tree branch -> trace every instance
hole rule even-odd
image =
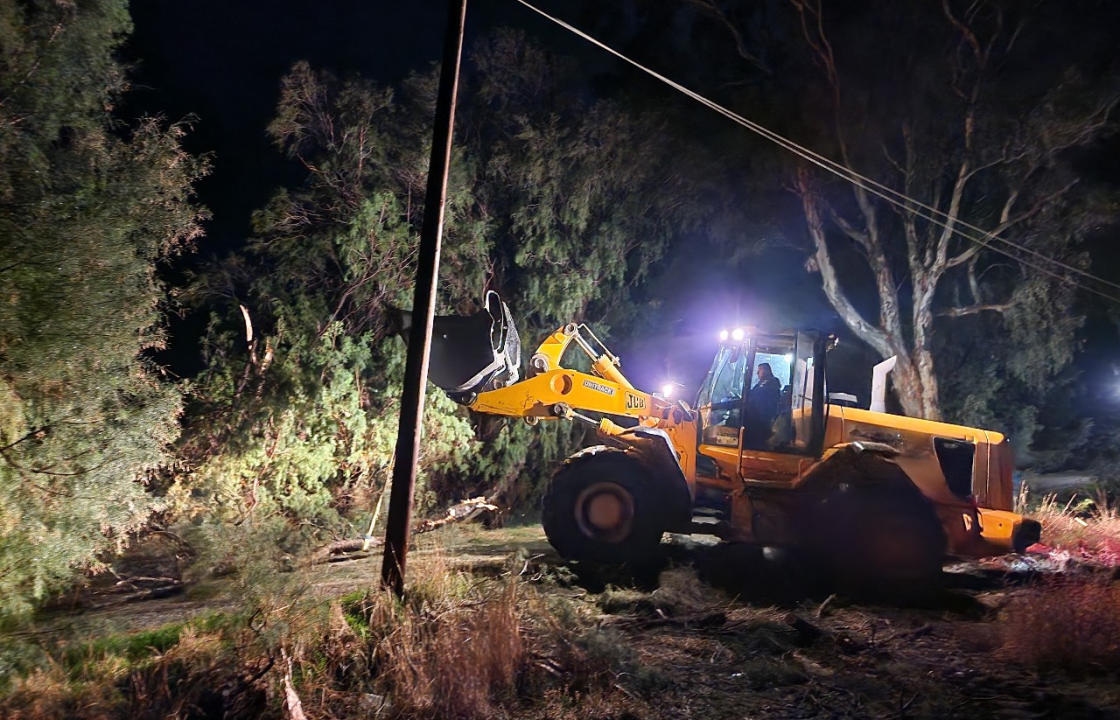
[[[942,317],[959,317],[977,314],[987,311],[991,311],[1003,313],[1012,307],[1013,303],[995,303],[991,304],[980,304],[968,306],[947,308],[939,311],[935,314]]]
[[[824,292],[847,326],[859,337],[885,358],[897,353],[885,332],[881,329],[866,321],[846,295],[841,287],[827,247],[825,228],[820,212],[819,199],[810,187],[806,169],[802,167],[798,169],[795,181],[795,190],[801,199],[806,220],[807,228],[814,245],[814,257],[817,269],[821,276]]]
[[[1021,192],[1017,189],[1011,192],[1002,209],[999,224],[978,241],[970,241],[971,245],[968,249],[946,261],[946,269],[954,267],[968,261],[981,250],[989,245],[992,239],[1014,226],[1034,216],[1046,208],[1049,204],[1063,195],[1079,182],[1075,179],[1056,191],[1039,199],[1028,209],[1012,218],[1010,213]]]
[[[847,236],[858,244],[866,251],[871,251],[870,238],[867,233],[857,228],[850,223],[829,204],[828,209],[829,217],[844,233]]]
[[[860,185],[853,185],[852,190],[861,214],[865,230],[861,231],[830,209],[831,217],[844,232],[864,248],[869,266],[874,276],[879,297],[880,319],[886,336],[902,340],[902,329],[896,285],[887,255],[880,236],[880,226],[875,205],[866,191]],[[799,13],[804,38],[825,70],[826,76],[833,94],[833,127],[843,164],[850,168],[852,164],[840,112],[841,98],[838,70],[832,46],[823,25],[823,13],[820,0],[810,3],[805,0],[789,0]],[[811,17],[813,28],[808,25]]]
[[[748,49],[744,38],[737,25],[729,18],[724,10],[713,0],[688,0],[689,3],[697,7],[711,16],[724,26],[731,36],[735,44],[737,54],[743,59],[765,74],[770,75],[772,71],[763,60]]]

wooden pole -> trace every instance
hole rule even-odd
[[[432,325],[434,315],[448,172],[451,155],[453,127],[467,0],[449,0],[449,13],[437,102],[415,288],[392,482],[389,500],[381,583],[402,595],[410,529],[416,469],[420,440]]]

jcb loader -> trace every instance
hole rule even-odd
[[[997,432],[865,410],[828,401],[825,363],[834,338],[812,331],[725,333],[694,406],[635,388],[620,371],[620,362],[585,325],[569,324],[552,333],[528,359],[526,379],[519,379],[520,344],[507,306],[491,292],[481,313],[468,317],[436,318],[429,378],[456,400],[479,413],[520,418],[530,423],[567,420],[593,425],[603,444],[577,451],[556,470],[543,499],[542,524],[550,542],[564,558],[622,563],[647,557],[666,532],[711,534],[726,540],[805,551],[837,575],[850,579],[918,581],[938,575],[945,556],[982,556],[1022,550],[1039,539],[1040,524],[1012,512],[1012,458],[1008,441]],[[561,362],[572,345],[587,357],[591,373],[566,368]],[[757,374],[773,386],[765,408],[751,384]]]

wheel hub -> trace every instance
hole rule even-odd
[[[574,507],[576,522],[582,533],[587,537],[606,542],[619,542],[629,536],[633,524],[634,512],[634,499],[630,492],[618,484],[611,482],[601,482],[587,487],[579,494]]]

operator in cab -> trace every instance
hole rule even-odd
[[[781,389],[781,383],[775,376],[769,363],[763,362],[758,365],[756,373],[758,381],[749,391],[744,444],[751,448],[764,449],[768,447],[773,422],[778,412]]]

